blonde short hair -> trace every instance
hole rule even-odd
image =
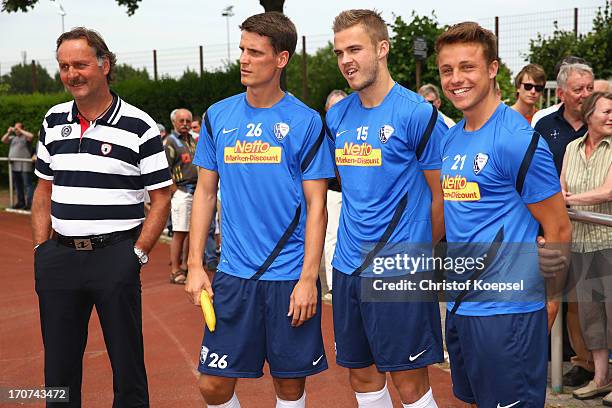
[[[381,41],[389,41],[389,36],[387,26],[380,13],[375,10],[361,9],[353,9],[343,11],[334,19],[333,26],[333,32],[336,33],[352,27],[360,23],[370,38],[373,44],[376,44]]]

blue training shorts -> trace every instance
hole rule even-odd
[[[348,368],[363,368],[375,364],[378,370],[383,372],[416,369],[443,361],[443,351],[439,304],[435,302],[397,302],[363,301],[362,296],[362,284],[367,285],[372,278],[348,275],[334,269],[333,274],[333,316],[336,345],[336,360],[339,365]]]
[[[291,294],[297,281],[268,281],[244,279],[217,271],[213,283],[214,305],[217,321],[215,332],[209,332],[206,326],[202,344],[198,371],[204,374],[227,377],[246,378],[255,378],[263,376],[262,370],[265,360],[269,363],[271,376],[279,378],[300,378],[318,373],[328,368],[323,345],[321,329],[321,318],[320,283],[317,282],[319,297],[316,315],[297,328],[291,326],[292,318],[287,316]]]
[[[464,402],[484,407],[542,408],[545,403],[547,376],[547,314],[545,308],[535,312],[487,316],[469,316],[447,313],[446,322],[446,343],[450,358],[453,389],[455,396]]]

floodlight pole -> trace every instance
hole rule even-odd
[[[60,0],[49,0],[52,2],[58,7],[58,13],[61,17],[62,31],[62,35],[65,31],[65,22],[64,20],[67,13],[65,11],[62,5],[59,1]]]
[[[227,41],[227,52],[228,64],[231,60],[230,51],[230,38],[229,21],[230,17],[234,16],[233,9],[233,5],[230,5],[223,9],[222,16],[227,18],[226,19]]]

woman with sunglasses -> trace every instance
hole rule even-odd
[[[528,64],[519,72],[515,79],[515,83],[517,98],[516,103],[510,107],[523,115],[528,122],[531,123],[532,118],[537,110],[536,104],[541,96],[546,82],[546,75],[543,68],[539,65],[535,64]]]

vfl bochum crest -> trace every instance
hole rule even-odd
[[[473,167],[474,174],[477,175],[481,172],[486,165],[488,161],[488,155],[483,153],[477,153],[474,158]]]
[[[279,122],[275,124],[273,129],[275,136],[276,137],[278,141],[280,141],[284,139],[288,133],[290,129],[289,125],[283,122]]]
[[[389,139],[392,135],[394,131],[394,128],[389,125],[384,125],[379,131],[379,138],[382,143],[385,144]]]
[[[71,134],[72,130],[72,127],[68,125],[66,125],[62,127],[61,132],[62,137],[67,137]]]
[[[205,364],[207,356],[209,352],[209,350],[206,346],[202,346],[201,349],[200,356],[200,360],[201,364]]]

